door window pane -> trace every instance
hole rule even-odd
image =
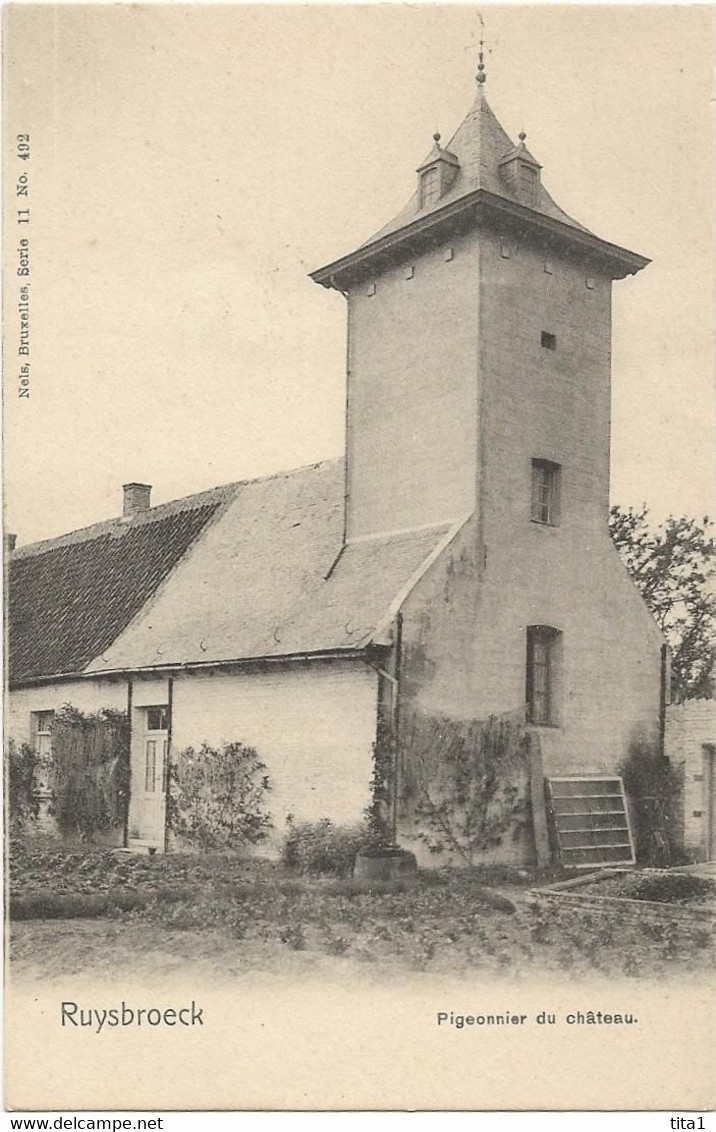
[[[152,793],[156,791],[156,741],[150,740],[146,742],[145,765],[145,792]]]
[[[168,706],[154,706],[147,709],[147,731],[162,730],[168,730]]]

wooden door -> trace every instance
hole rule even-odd
[[[164,846],[166,777],[168,744],[169,738],[167,709],[163,706],[149,708],[144,712],[145,725],[140,744],[136,744],[132,772],[130,833],[131,840],[160,848]]]

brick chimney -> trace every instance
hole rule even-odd
[[[128,483],[123,485],[123,518],[130,519],[150,509],[150,505],[151,485],[139,483]]]

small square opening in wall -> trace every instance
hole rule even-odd
[[[415,270],[413,265],[408,265],[405,270],[405,279],[412,279],[414,276]]]
[[[548,259],[543,262],[543,270],[545,274],[553,275],[553,269],[551,261]]]
[[[541,347],[552,350],[556,350],[556,345],[557,343],[556,336],[552,333],[545,331],[541,331]]]
[[[375,282],[370,282],[367,286],[366,291],[366,295],[371,296],[375,295],[376,291],[376,286]]]
[[[591,290],[595,290],[595,279],[591,276],[587,276],[585,281],[587,289]]]
[[[509,246],[506,241],[502,240],[500,242],[500,253],[501,257],[506,259],[510,258],[510,250]]]
[[[444,257],[445,261],[449,261],[453,260],[454,256],[454,250],[452,247],[448,247],[445,251]]]

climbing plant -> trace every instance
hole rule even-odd
[[[417,823],[418,835],[431,852],[448,854],[470,866],[482,852],[500,844],[508,833],[516,837],[525,821],[526,762],[523,724],[511,716],[464,721],[441,715],[427,715],[413,709],[402,722],[402,803]]]
[[[21,831],[39,815],[40,802],[37,784],[37,777],[42,761],[33,748],[25,743],[19,745],[10,738],[5,753],[5,781],[7,813],[10,832],[14,834]]]
[[[270,785],[266,767],[253,748],[236,741],[213,747],[205,742],[197,749],[189,746],[173,755],[169,771],[168,826],[181,840],[200,851],[233,850],[265,840],[272,825],[271,818],[265,804]]]
[[[55,715],[52,730],[52,753],[50,761],[48,785],[51,793],[50,812],[54,816],[61,831],[85,841],[91,840],[95,835],[124,825],[129,795],[130,759],[130,731],[127,713],[108,708],[92,713],[85,713],[66,703]]]

